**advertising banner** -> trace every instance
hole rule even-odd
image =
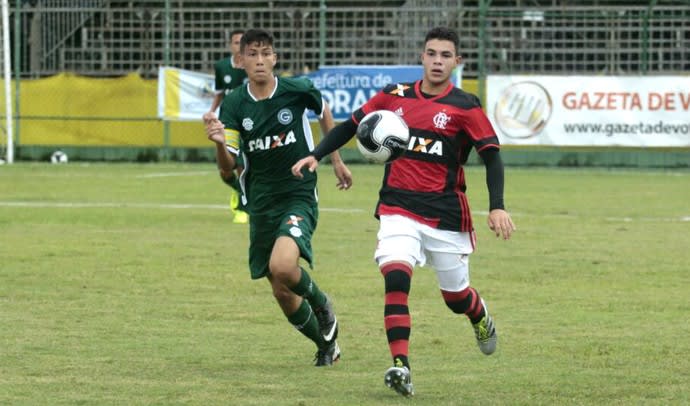
[[[503,144],[526,145],[658,147],[690,147],[690,77],[656,76],[643,77],[621,76],[612,77],[598,76],[514,76],[492,75],[488,77],[486,111]]]
[[[210,109],[213,100],[215,83],[213,75],[169,67],[160,67],[158,79],[158,117],[167,120],[201,120],[202,115]]]
[[[339,66],[322,66],[317,70],[307,75],[321,92],[324,98],[330,106],[335,120],[340,121],[348,119],[352,113],[374,95],[388,84],[403,82],[411,82],[421,79],[423,75],[423,67],[419,65],[396,65],[392,66],[366,65],[343,65]],[[457,87],[461,86],[463,64],[454,73],[452,80]]]
[[[347,120],[353,112],[388,84],[402,82],[411,82],[422,78],[424,68],[420,65],[372,66],[364,65],[345,65],[334,67],[327,66],[306,75],[322,93],[324,98],[330,105],[335,121]],[[171,67],[160,67],[159,71],[158,84],[158,117],[168,120],[200,120],[202,115],[211,107],[214,93],[214,79],[213,75],[184,70]],[[453,82],[459,87],[461,83],[462,67],[460,65],[453,77]]]
[[[423,73],[423,66],[377,66],[355,65],[345,65],[341,66],[325,66],[307,75],[312,81],[317,89],[321,91],[324,98],[330,106],[335,121],[342,121],[348,119],[353,112],[384,87],[392,83],[414,81],[421,78]]]

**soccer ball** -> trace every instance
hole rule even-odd
[[[68,158],[67,154],[62,151],[58,150],[57,150],[50,156],[51,163],[56,164],[66,163],[68,162]]]
[[[376,163],[388,163],[402,156],[406,149],[409,141],[409,129],[403,119],[393,112],[386,110],[378,110],[368,114],[363,118],[359,124],[356,132],[358,149],[368,161]]]

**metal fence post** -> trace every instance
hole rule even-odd
[[[164,42],[164,65],[167,66],[170,64],[170,35],[171,31],[170,0],[165,0],[164,21],[165,21]],[[163,161],[170,161],[170,123],[168,119],[163,118],[163,152],[162,157]]]
[[[325,65],[325,59],[326,37],[326,10],[327,8],[326,4],[326,0],[321,0],[319,10],[319,67]]]
[[[491,0],[480,0],[478,6],[479,6],[478,37],[478,84],[478,95],[483,105],[485,105],[486,65],[486,28],[488,8]]]
[[[643,19],[642,51],[641,72],[644,76],[648,73],[649,65],[649,57],[650,59],[649,50],[649,31],[650,17],[652,10],[655,6],[657,4],[657,0],[650,0],[649,5]]]
[[[21,69],[21,37],[22,39],[21,30],[21,2],[17,1],[15,4],[15,16],[14,20],[15,24],[14,33],[14,50],[15,90],[14,122],[15,128],[15,147],[19,147],[20,143],[20,91]]]

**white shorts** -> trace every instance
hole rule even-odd
[[[474,250],[474,233],[466,232],[458,232],[436,229],[401,215],[382,215],[380,219],[380,227],[378,233],[378,244],[374,255],[376,262],[380,265],[390,262],[406,262],[413,268],[418,265],[423,267],[427,262],[435,270],[440,288],[447,291],[455,292],[463,290],[469,286],[469,256]]]

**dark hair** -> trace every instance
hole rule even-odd
[[[230,34],[230,38],[238,34],[243,34],[246,32],[242,29],[234,29]]]
[[[445,27],[434,27],[427,32],[424,43],[426,44],[429,41],[434,39],[451,41],[454,45],[456,53],[458,53],[459,43],[459,37],[456,31],[452,29]]]
[[[255,43],[259,45],[269,46],[273,47],[273,36],[268,32],[264,30],[260,29],[250,29],[244,33],[241,39],[240,46],[240,52],[243,52],[247,45]]]

